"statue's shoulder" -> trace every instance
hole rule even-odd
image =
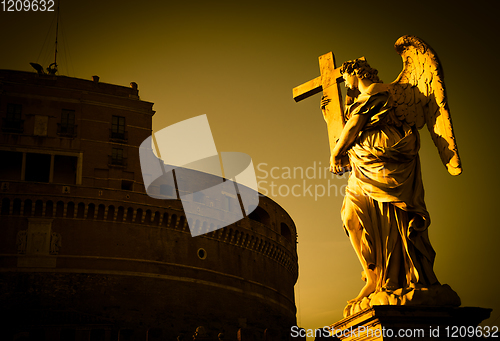
[[[365,93],[360,94],[356,99],[357,106],[363,104],[370,103],[375,101],[386,100],[390,95],[389,88],[387,84],[379,83],[373,83],[368,89]]]
[[[373,83],[370,87],[366,92],[359,95],[356,99],[354,103],[347,107],[346,117],[349,118],[356,114],[364,114],[375,115],[377,111],[386,111],[392,107],[391,101],[390,99],[391,95],[389,89],[387,85],[382,83]]]
[[[389,85],[384,83],[373,83],[368,90],[367,94],[370,96],[372,96],[378,94],[389,93]]]

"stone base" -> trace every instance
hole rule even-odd
[[[374,292],[361,300],[349,303],[344,310],[344,318],[375,305],[396,305],[419,306],[450,307],[460,307],[461,301],[457,293],[447,284],[438,284],[427,287],[412,284],[409,288],[401,288],[394,290],[385,289]]]
[[[473,339],[477,336],[486,336],[486,327],[477,327],[479,323],[490,317],[491,309],[472,307],[430,307],[378,305],[358,312],[331,325],[330,329],[334,337],[328,339],[351,340],[391,340],[400,338],[423,340],[442,340]],[[488,328],[490,336],[495,331]]]

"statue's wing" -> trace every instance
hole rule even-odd
[[[461,164],[453,131],[452,123],[447,101],[443,72],[437,56],[430,46],[417,37],[407,35],[399,38],[395,44],[396,51],[401,55],[404,65],[403,69],[395,81],[388,85],[394,100],[396,115],[400,120],[405,121],[410,125],[420,129],[426,124],[436,147],[437,147],[443,163],[447,168],[450,174],[457,175],[462,172]]]

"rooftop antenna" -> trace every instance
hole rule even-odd
[[[58,48],[57,50],[58,44],[58,31],[59,17],[60,9],[59,7],[60,1],[58,1],[57,10],[56,29],[55,48],[54,62],[48,66],[47,71],[47,73],[51,75],[55,75],[57,71],[57,56]]]
[[[48,74],[51,75],[55,75],[57,72],[57,64],[58,42],[58,32],[59,20],[60,10],[59,6],[60,0],[58,2],[57,8],[56,21],[56,28],[55,47],[54,62],[49,65],[46,69]],[[37,73],[41,75],[46,73],[45,72],[43,68],[40,64],[36,63],[30,63],[30,64],[37,72]]]

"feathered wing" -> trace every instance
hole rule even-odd
[[[401,120],[420,129],[426,124],[436,147],[437,147],[443,163],[447,168],[450,174],[457,175],[462,172],[461,163],[453,131],[452,123],[447,101],[443,72],[437,56],[430,46],[420,39],[413,36],[402,36],[395,44],[395,49],[402,57],[404,66],[402,71],[395,81],[388,85],[395,102],[396,116]]]

